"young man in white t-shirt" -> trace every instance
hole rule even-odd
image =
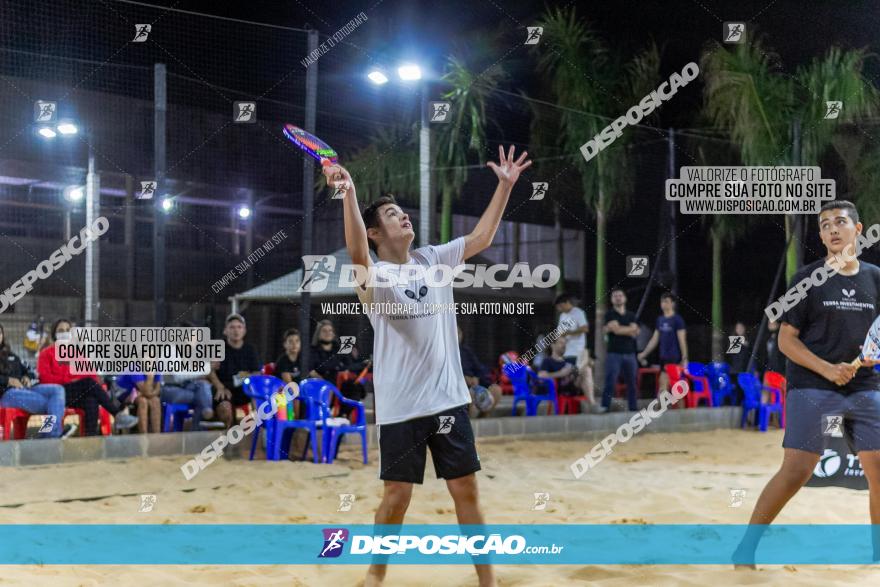
[[[586,336],[589,331],[589,327],[585,312],[575,305],[575,299],[571,294],[563,293],[556,297],[554,304],[559,315],[559,319],[556,331],[565,342],[564,360],[578,369],[578,385],[591,405],[595,404],[591,361],[586,346]]]
[[[380,477],[384,482],[384,495],[375,517],[375,524],[402,524],[415,483],[422,484],[429,447],[437,476],[446,480],[460,524],[483,524],[475,472],[481,469],[468,416],[469,392],[463,376],[458,347],[456,315],[453,311],[424,311],[453,303],[452,283],[437,286],[439,272],[423,270],[441,265],[453,268],[491,246],[513,186],[522,171],[531,165],[525,152],[515,161],[513,145],[506,156],[499,146],[499,163],[489,162],[499,181],[493,197],[473,231],[446,244],[409,250],[415,235],[408,215],[390,197],[380,198],[361,213],[351,177],[342,166],[326,166],[323,171],[333,188],[344,191],[343,202],[346,246],[354,264],[366,270],[358,278],[357,294],[362,302],[380,310],[384,307],[406,307],[407,311],[388,313],[367,312],[374,329],[374,384],[380,458]],[[385,564],[372,564],[364,585],[381,585],[386,572]],[[494,573],[490,565],[476,565],[480,586],[495,585]],[[380,261],[374,264],[368,251],[373,250]]]

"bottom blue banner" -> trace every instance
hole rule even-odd
[[[133,564],[137,565],[354,564],[386,563],[391,564],[625,564],[725,564],[736,563],[779,564],[871,564],[880,558],[880,526],[860,525],[489,525],[482,526],[428,525],[377,526],[369,525],[0,525],[0,564]]]

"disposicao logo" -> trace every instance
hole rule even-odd
[[[349,530],[342,528],[327,528],[322,529],[324,540],[322,549],[317,558],[333,558],[338,557],[342,554],[344,545],[347,541],[349,537]]]

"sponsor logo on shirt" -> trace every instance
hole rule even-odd
[[[824,307],[832,307],[837,310],[848,311],[856,311],[869,310],[873,312],[875,307],[874,302],[860,302],[855,298],[856,288],[847,289],[842,287],[841,292],[843,297],[839,300],[826,300],[822,302]]]

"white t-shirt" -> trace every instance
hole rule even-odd
[[[567,312],[560,314],[557,330],[563,332],[567,332],[579,328],[588,324],[584,311],[577,307],[573,307]],[[586,341],[586,335],[583,333],[566,337],[566,345],[564,353],[564,357],[579,357],[581,352],[585,349]]]
[[[452,285],[429,287],[423,277],[410,280],[408,284],[383,287],[356,288],[360,301],[368,305],[368,317],[374,329],[374,362],[373,375],[377,425],[390,424],[436,414],[454,407],[470,403],[470,395],[463,376],[458,344],[456,315],[447,305],[454,304]],[[425,269],[440,264],[454,267],[463,263],[464,237],[439,246],[427,246],[411,251],[408,265],[419,264]],[[379,282],[396,283],[402,265],[380,261],[373,266]],[[413,312],[376,313],[370,304],[397,304],[404,305]],[[432,312],[439,305],[447,306],[445,310]],[[440,281],[439,270],[433,280]],[[421,311],[427,304],[429,312]]]

